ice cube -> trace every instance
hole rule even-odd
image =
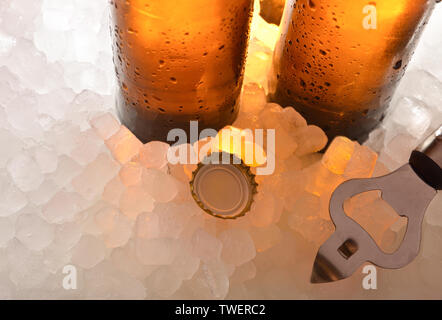
[[[65,266],[71,264],[71,253],[64,247],[53,242],[50,246],[44,249],[44,255],[45,259],[43,262],[46,270],[48,270],[51,274],[62,275],[62,271]],[[60,292],[56,291],[51,293],[55,295],[55,296],[59,296]],[[54,277],[51,277],[51,282],[54,281]],[[60,283],[59,280],[55,282]],[[49,286],[53,284],[52,282]],[[79,292],[76,293],[79,294]]]
[[[371,132],[370,132],[368,140],[363,144],[369,147],[373,150],[377,152],[379,152],[383,149],[384,145],[385,135],[386,134],[385,130],[386,129],[381,126],[378,127]]]
[[[14,285],[7,279],[6,279],[1,282],[0,283],[0,299],[5,300],[11,300],[16,296],[14,291]]]
[[[82,232],[81,228],[79,224],[75,222],[65,223],[57,226],[54,242],[63,248],[67,251],[74,247],[78,242],[82,236],[81,232]]]
[[[86,199],[91,200],[97,197],[102,194],[107,182],[111,180],[117,174],[119,167],[118,163],[111,158],[107,153],[101,153],[93,162],[88,165],[82,173],[72,180],[72,184],[75,191],[80,194]]]
[[[105,233],[108,233],[114,228],[119,215],[119,213],[117,209],[110,207],[105,207],[100,210],[99,210],[95,216],[95,222],[100,229]]]
[[[344,178],[370,178],[374,171],[378,156],[376,153],[369,148],[365,146],[360,146],[359,144],[355,144],[355,149],[353,154],[345,169],[344,174]]]
[[[136,253],[137,257],[143,264],[151,266],[152,265],[158,266],[163,265],[170,265],[173,261],[178,252],[179,248],[179,242],[175,240],[165,238],[161,239],[154,239],[136,238]]]
[[[44,179],[43,175],[40,168],[34,159],[27,153],[23,152],[10,159],[6,167],[14,182],[21,191],[26,192],[34,190],[40,186]]]
[[[106,113],[106,114],[96,117],[91,120],[91,125],[92,127],[101,139],[106,140],[108,139],[112,136],[117,133],[120,128],[120,125],[118,120],[110,113]]]
[[[178,192],[178,183],[175,178],[168,174],[162,172],[155,169],[146,169],[143,173],[143,183],[146,189],[149,193],[157,202],[166,203],[171,201],[177,196]]]
[[[308,154],[317,152],[321,150],[327,145],[328,139],[323,130],[318,127],[313,125],[309,125],[309,126],[297,128],[294,132],[298,146],[295,154],[298,156],[304,156]]]
[[[305,217],[300,216],[295,213],[290,216],[288,224],[292,229],[300,234],[305,240],[318,246],[322,244],[330,237],[334,230],[332,221],[327,220],[323,219],[317,216],[312,216],[306,220]]]
[[[430,73],[429,70],[420,70],[416,69],[408,71],[401,81],[397,91],[398,93],[395,97],[393,103],[397,100],[402,100],[403,95],[419,100],[433,109],[441,110],[442,102],[442,82],[436,78],[434,74]],[[405,119],[401,117],[403,120],[409,121],[413,119]]]
[[[157,237],[172,238],[179,239],[187,224],[189,220],[190,216],[189,207],[185,205],[172,203],[166,204],[158,204],[155,208],[151,215],[149,213],[149,221],[148,223],[153,225],[150,227],[146,225],[146,231],[148,232],[147,237]],[[158,228],[155,230],[152,228]]]
[[[381,239],[380,247],[384,252],[388,253],[392,253],[396,251],[399,247],[402,242],[404,236],[407,229],[407,218],[400,218],[395,222],[386,230],[382,236],[382,241]]]
[[[128,162],[139,153],[140,150],[143,145],[126,127],[122,126],[119,131],[106,141],[106,144],[112,153],[115,159],[122,164],[124,164]]]
[[[201,262],[200,268],[192,280],[193,282],[192,291],[195,296],[200,299],[204,297],[211,299],[221,299],[225,298],[228,293],[229,289],[229,278],[228,267],[221,262],[222,261],[213,261]]]
[[[99,239],[93,236],[89,235],[84,235],[80,240],[73,250],[72,257],[72,262],[82,268],[88,269],[92,268],[101,262],[105,257],[105,246],[103,242]]]
[[[283,115],[289,123],[293,126],[297,128],[302,127],[307,127],[307,122],[294,108],[289,106],[283,109]]]
[[[100,114],[106,109],[105,106],[107,102],[107,96],[98,94],[98,92],[90,90],[81,90],[75,97],[71,104],[68,115],[69,119],[78,125],[84,130],[90,127],[90,121],[86,121],[91,117],[93,120],[97,115],[97,113]]]
[[[24,194],[16,187],[14,185],[10,178],[8,177],[7,173],[2,170],[0,172],[0,216],[5,217],[13,214],[25,207],[28,201]]]
[[[0,167],[4,167],[10,158],[16,156],[21,150],[24,146],[22,141],[16,136],[8,130],[0,129],[0,145],[2,146],[0,152]]]
[[[384,162],[390,169],[397,169],[398,166],[407,163],[412,152],[417,146],[419,142],[414,137],[407,134],[403,134],[401,133],[392,138],[388,143],[380,154],[380,161]],[[389,162],[388,159],[392,159]]]
[[[14,238],[15,234],[15,230],[13,222],[10,219],[6,218],[0,218],[0,248],[6,246],[9,241]]]
[[[386,122],[391,121],[403,127],[403,130],[408,133],[417,138],[421,138],[425,133],[430,126],[431,122],[431,114],[428,110],[428,108],[423,102],[413,98],[403,97],[394,105],[391,112],[385,120]]]
[[[44,139],[47,144],[55,149],[59,155],[64,155],[69,156],[70,154],[78,144],[79,136],[81,132],[80,128],[70,122],[60,120],[55,123],[50,130],[45,133]]]
[[[169,149],[169,145],[165,143],[157,141],[153,141],[148,143],[141,148],[139,158],[140,164],[147,168],[151,168],[162,169],[168,162],[167,158],[167,154]]]
[[[263,252],[271,248],[281,241],[282,237],[281,231],[279,227],[273,224],[268,227],[264,228],[250,228],[250,234],[253,239],[255,246],[257,252]]]
[[[254,216],[253,211],[235,221],[222,221],[206,215],[191,198],[188,182],[195,165],[169,165],[159,149],[148,150],[154,143],[144,146],[120,125],[113,115],[115,78],[113,65],[107,0],[32,0],[0,1],[0,62],[0,217],[0,298],[72,299],[91,298],[113,299],[166,298],[173,299],[272,298],[277,299],[346,297],[381,298],[386,295],[415,298],[418,292],[429,298],[437,297],[441,284],[434,276],[440,268],[440,204],[436,198],[428,210],[423,232],[422,255],[403,271],[393,271],[394,277],[381,273],[388,290],[357,294],[361,281],[354,279],[337,289],[312,288],[307,284],[316,250],[334,229],[326,209],[332,190],[345,179],[371,175],[375,155],[358,144],[342,175],[334,173],[319,163],[323,155],[317,152],[326,145],[326,136],[319,128],[310,126],[294,109],[266,103],[267,75],[270,65],[277,27],[268,25],[255,13],[239,116],[235,124],[240,128],[275,128],[277,132],[276,173],[270,177],[256,177],[260,184],[254,206],[264,209]],[[426,68],[407,72],[392,101],[391,113],[371,136],[367,146],[378,152],[389,169],[407,162],[410,152],[442,119],[441,75],[439,64],[438,14],[435,9],[413,65]],[[404,229],[400,219],[385,229],[394,217],[379,204],[379,196],[364,198],[362,194],[358,201],[349,201],[353,206],[349,215],[365,219],[382,246],[398,242]],[[6,167],[11,159],[22,154],[29,156],[43,178],[41,184],[30,191],[22,192]],[[63,266],[74,263],[79,269],[79,289],[67,291],[62,288]],[[106,165],[109,159],[93,165],[104,152],[103,140],[107,143],[115,158],[127,165],[118,175]],[[235,232],[251,238],[258,254],[251,260],[239,254],[245,244]],[[313,206],[296,215],[290,210],[310,197],[319,198],[319,213]],[[145,169],[160,169],[142,184],[132,160]],[[390,172],[377,161],[374,175],[381,175]],[[132,220],[126,216],[132,208],[136,211]],[[405,290],[410,281],[415,290]],[[249,260],[237,267],[239,259]],[[155,190],[157,177],[161,191]],[[137,214],[136,231],[132,230]],[[292,233],[288,223],[298,231]],[[22,170],[27,176],[28,165]]]
[[[41,7],[41,1],[36,1],[29,5],[26,1],[18,0],[8,6],[4,5],[4,12],[3,12],[5,20],[2,25],[7,31],[16,36],[26,35],[28,31],[32,31],[33,23],[36,16],[40,13]],[[18,15],[21,19],[16,19]]]
[[[93,130],[89,129],[89,130],[82,132],[77,136],[74,149],[71,151],[70,155],[75,161],[81,165],[86,165],[95,160],[100,152],[100,147],[103,146],[103,142],[97,135]]]
[[[124,246],[129,240],[132,234],[132,228],[133,222],[129,220],[126,216],[119,214],[116,218],[112,228],[109,232],[104,235],[104,239],[105,243],[108,248],[116,248]]]
[[[324,200],[327,196],[331,196],[331,192],[333,192],[343,181],[344,183],[344,178],[340,175],[333,173],[320,162],[319,162],[305,169],[304,168],[304,173],[308,176],[305,188],[306,191],[317,196],[324,197]]]
[[[191,280],[192,278],[198,270],[200,265],[200,259],[192,255],[192,251],[187,242],[186,245],[182,245],[182,246],[174,260],[171,266],[170,265],[171,272],[175,273],[180,279],[185,280]]]
[[[75,97],[75,93],[71,89],[67,88],[58,88],[46,94],[43,94],[37,97],[38,101],[38,113],[41,115],[45,115],[49,117],[55,121],[62,121],[66,116],[70,108],[70,104]]]
[[[167,298],[172,296],[180,287],[182,283],[182,279],[175,274],[175,273],[171,271],[170,267],[162,267],[153,272],[153,274],[146,280],[146,286],[156,294],[163,298]]]
[[[143,172],[142,168],[138,163],[134,162],[129,162],[122,167],[119,173],[120,178],[122,183],[127,187],[134,186],[141,184],[142,178],[142,172]]]
[[[54,239],[55,229],[54,225],[48,223],[41,218],[35,214],[23,214],[18,217],[16,224],[16,237],[29,249],[35,251],[40,251],[47,247],[51,244]]]
[[[36,91],[38,93],[46,93],[54,89],[55,87],[60,86],[59,70],[57,66],[48,64],[45,55],[37,50],[31,40],[18,38],[16,46],[13,49],[9,60],[8,67],[20,80],[26,87]],[[16,17],[13,18],[17,21]]]
[[[244,85],[241,96],[241,107],[240,112],[245,113],[257,114],[263,109],[267,102],[267,99],[265,91],[259,84],[255,83],[249,83]]]
[[[13,48],[16,44],[16,39],[13,37],[3,32],[0,32],[0,57],[5,57],[9,56],[10,53]]]
[[[252,260],[236,268],[234,273],[230,279],[231,284],[240,283],[242,283],[248,280],[254,279],[257,273],[256,267]]]
[[[266,227],[277,221],[276,220],[277,214],[277,208],[276,201],[275,197],[271,194],[262,194],[258,193],[255,197],[254,203],[252,204],[251,209],[248,215],[253,226],[260,227]]]
[[[40,147],[36,147],[33,151],[34,155],[34,157],[42,173],[45,174],[54,172],[57,168],[58,162],[58,156],[56,152],[52,149],[45,146],[38,146]]]
[[[159,238],[160,232],[161,232],[159,224],[160,224],[159,220],[159,216],[157,214],[147,213],[143,213],[137,217],[136,224],[136,236],[141,238],[152,239]]]
[[[219,259],[222,249],[222,242],[202,229],[200,227],[193,235],[192,240],[193,254],[205,261],[210,260],[214,260]]]
[[[382,242],[382,238],[386,230],[392,226],[399,218],[398,214],[395,211],[388,203],[380,198],[373,201],[365,206],[363,206],[357,210],[352,214],[352,218],[364,228],[380,246]]]
[[[275,135],[276,141],[276,152],[279,160],[284,160],[288,159],[291,155],[295,153],[298,147],[298,145],[295,139],[291,133],[281,127],[280,127],[276,129],[276,137]]]
[[[344,137],[336,137],[332,142],[324,155],[322,162],[323,165],[332,172],[339,175],[343,174],[349,162],[352,157],[356,147],[356,143]]]
[[[48,58],[48,62],[54,62],[62,59],[66,55],[66,51],[68,46],[68,40],[66,32],[55,31],[44,27],[41,27],[34,32],[34,42],[37,49],[45,53],[47,58]]]
[[[279,105],[275,103],[267,103],[263,109],[259,114],[259,120],[265,129],[276,129],[280,127],[281,123],[282,120],[283,122],[283,108]]]
[[[304,192],[298,199],[291,208],[288,208],[288,212],[292,214],[307,220],[311,217],[316,217],[319,215],[320,207],[320,197],[316,195],[306,192]],[[303,228],[303,225],[290,225],[292,229]]]
[[[125,187],[120,178],[118,174],[116,177],[109,181],[105,187],[102,195],[102,199],[113,205],[117,207],[119,206],[120,199],[125,189]]]
[[[377,198],[374,202],[370,204],[370,215],[372,220],[377,222],[386,228],[392,226],[399,218],[398,214],[389,204],[389,203],[381,198]]]
[[[46,221],[50,223],[55,223],[59,224],[67,222],[72,221],[81,208],[82,201],[79,195],[74,193],[67,192],[62,190],[55,195],[47,204],[43,206],[42,210],[43,210],[42,214]]]
[[[141,281],[131,276],[121,272],[114,266],[113,266],[109,260],[105,260],[94,267],[83,272],[84,282],[84,295],[85,299],[127,300],[144,299],[146,296],[146,291]]]
[[[154,207],[154,200],[150,194],[146,190],[141,187],[130,187],[125,190],[121,196],[120,201],[120,209],[129,219],[135,220],[137,216],[141,213],[146,212],[151,212]]]
[[[285,209],[289,210],[292,207],[304,190],[308,181],[307,176],[305,173],[299,170],[290,170],[282,175],[281,183],[279,187],[281,190],[281,194],[283,197],[283,202]]]
[[[133,250],[126,247],[124,248],[117,248],[113,250],[112,249],[111,260],[115,267],[127,274],[129,274],[138,278],[143,279],[151,273],[146,270],[150,269],[139,262],[134,254]]]
[[[372,205],[373,202],[377,201],[380,197],[380,192],[377,190],[374,191],[364,192],[358,194],[344,201],[344,210],[348,216],[352,217],[355,213],[356,211],[360,210],[365,207]]]
[[[254,41],[250,43],[250,44],[246,62],[246,65],[244,77],[245,78],[244,83],[257,82],[266,89],[268,85],[267,76],[269,68],[271,64],[272,59],[272,53],[271,49],[262,43],[263,42]],[[272,41],[270,34],[266,39]],[[262,26],[265,27],[265,24]]]
[[[44,263],[44,256],[40,253],[35,253],[26,248],[26,247],[17,240],[12,240],[7,249],[7,257],[9,264],[14,267],[10,269],[9,277],[16,287],[23,289],[28,292],[32,288],[41,289],[43,285],[49,276],[49,272]]]
[[[78,175],[81,171],[81,166],[71,158],[67,156],[63,155],[58,159],[58,164],[56,170],[51,176],[55,183],[60,187],[64,187],[69,184],[74,177]]]
[[[390,173],[390,171],[381,161],[377,161],[373,172],[373,177],[378,177],[386,175],[389,173]]]
[[[251,260],[256,256],[256,250],[252,239],[249,234],[246,230],[236,228],[232,228],[224,231],[220,234],[219,239],[222,242],[223,248],[221,256],[224,261],[228,264],[238,266],[242,265]]]
[[[66,85],[73,89],[75,92],[80,93],[84,90],[104,94],[109,94],[110,91],[109,84],[113,82],[107,78],[106,70],[101,70],[97,65],[81,62],[75,61],[63,62],[64,72],[63,74]],[[84,119],[84,124],[87,124],[87,119]]]

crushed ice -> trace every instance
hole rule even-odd
[[[113,116],[114,78],[108,24],[107,0],[18,0],[10,1],[0,0],[0,196],[0,298],[216,298],[402,298],[440,298],[442,283],[439,273],[442,266],[442,204],[440,195],[433,202],[426,218],[422,252],[417,260],[401,271],[382,271],[382,282],[376,292],[361,289],[361,272],[348,280],[335,284],[320,286],[309,285],[310,271],[317,248],[335,229],[327,212],[328,201],[334,188],[347,179],[384,174],[404,163],[410,151],[442,121],[442,70],[439,58],[442,54],[441,29],[442,7],[437,8],[382,126],[373,132],[366,147],[345,138],[337,138],[323,156],[317,152],[325,146],[326,138],[321,129],[310,125],[292,108],[285,109],[265,101],[266,75],[278,29],[255,15],[240,116],[234,125],[240,128],[277,128],[277,162],[275,175],[258,177],[259,191],[250,213],[236,221],[222,221],[204,214],[191,198],[188,183],[193,166],[171,165],[166,161],[167,145],[155,142],[144,145]],[[404,223],[375,192],[351,198],[346,204],[347,213],[366,227],[385,250],[394,249],[404,232]],[[63,270],[69,264],[78,269],[78,290],[63,290]]]

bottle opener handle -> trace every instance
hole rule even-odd
[[[362,263],[368,261],[380,267],[392,269],[406,266],[418,255],[420,246],[422,222],[427,208],[436,194],[442,187],[442,126],[423,143],[421,147],[415,150],[410,158],[410,162],[392,173],[385,176],[368,179],[354,179],[343,183],[333,193],[330,203],[330,213],[332,220],[336,227],[336,231],[319,249],[315,264],[322,279],[336,280],[348,277],[356,271]],[[374,190],[380,190],[382,199],[389,203],[400,216],[408,218],[407,230],[401,245],[394,253],[388,254],[382,251],[367,231],[344,213],[344,201],[358,194]]]

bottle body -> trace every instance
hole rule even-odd
[[[368,135],[381,121],[397,86],[405,71],[424,27],[430,16],[435,4],[435,0],[383,0],[372,2],[361,0],[327,0],[323,1],[307,0],[299,0],[292,5],[286,7],[281,29],[281,38],[275,51],[273,67],[269,82],[270,90],[270,99],[284,106],[293,106],[310,122],[324,129],[330,139],[338,135],[344,135],[355,140],[364,141]]]
[[[179,127],[189,134],[189,121],[199,121],[199,129],[209,128],[218,129],[234,122],[238,112],[237,102],[241,89],[251,15],[253,8],[251,0],[133,0],[129,2],[124,0],[112,0],[112,7],[114,59],[119,87],[117,95],[117,107],[121,122],[130,129],[144,142],[155,140],[166,141],[168,132]]]
[[[279,25],[281,21],[281,19],[286,1],[287,0],[260,0],[260,5],[261,11],[260,13],[264,20],[265,20],[269,23],[277,25]]]

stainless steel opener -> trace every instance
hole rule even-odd
[[[334,233],[320,248],[317,254],[313,268],[311,278],[311,283],[322,283],[340,280],[349,277],[365,262],[370,262],[382,268],[395,269],[404,267],[414,260],[419,253],[423,217],[429,204],[435,196],[438,190],[442,190],[442,125],[422,145],[412,152],[409,163],[390,174],[382,177],[367,179],[357,179],[346,181],[335,190],[330,201],[330,214],[336,229]],[[370,235],[357,223],[345,214],[343,206],[345,200],[358,194],[373,190],[379,190],[383,199],[391,205],[399,215],[408,218],[408,223],[405,235],[400,247],[392,254],[384,253],[378,246]]]

